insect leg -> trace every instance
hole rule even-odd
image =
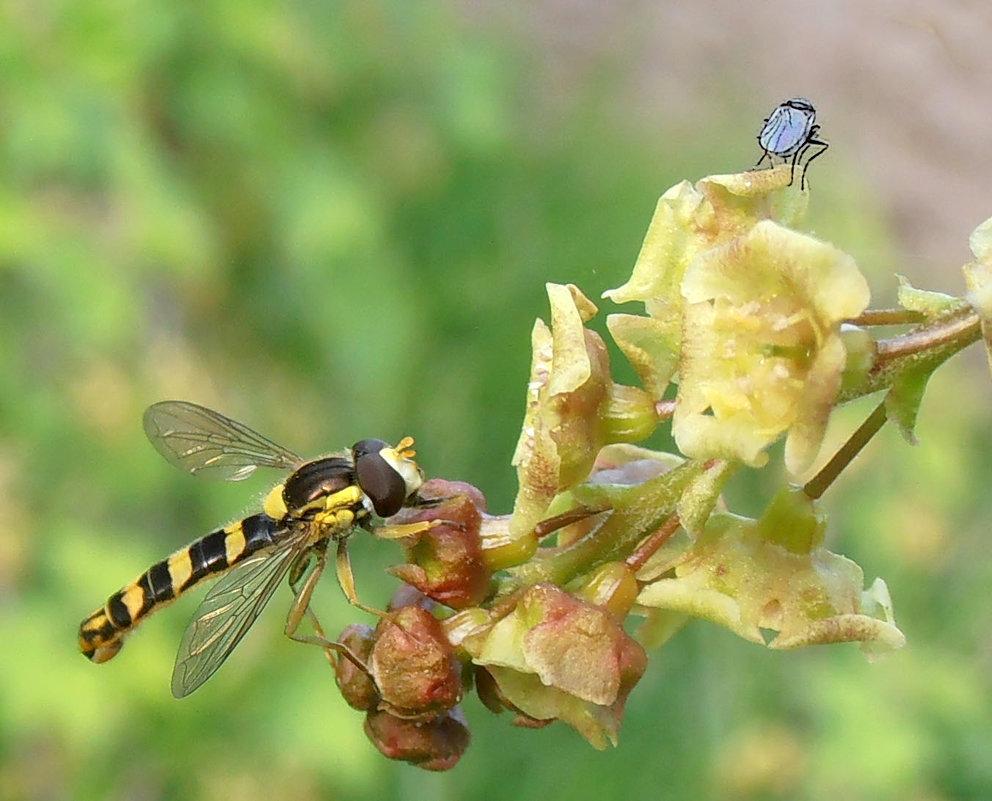
[[[296,633],[304,615],[308,616],[312,622],[316,622],[316,617],[310,609],[310,602],[313,591],[326,565],[326,551],[322,548],[317,554],[316,562],[303,583],[302,589],[298,585],[309,563],[310,553],[303,554],[295,561],[290,570],[289,582],[294,595],[294,600],[287,617],[285,632],[291,639],[301,639]],[[315,626],[319,628],[319,622]]]
[[[420,535],[440,525],[446,525],[464,528],[462,524],[456,522],[439,519],[410,523],[383,525],[377,526],[372,530],[376,537],[389,540],[401,539],[405,537]]]
[[[347,538],[338,539],[336,558],[336,570],[339,583],[349,603],[369,613],[381,618],[390,617],[389,613],[365,605],[359,601],[356,591],[354,577],[347,549]]]
[[[287,618],[285,629],[286,635],[295,641],[315,645],[323,649],[328,660],[332,666],[336,665],[335,654],[346,658],[364,673],[369,674],[367,666],[357,655],[346,646],[338,642],[328,639],[316,615],[310,607],[312,594],[326,566],[327,560],[325,549],[320,549],[313,568],[303,583],[302,587],[297,586],[303,574],[303,569],[298,569],[299,564],[306,565],[309,561],[309,557],[294,564],[292,569],[296,575],[290,577],[290,585],[295,597]],[[305,614],[315,629],[316,636],[299,634],[297,630]]]
[[[804,186],[808,187],[808,184],[805,180],[806,171],[807,171],[810,163],[817,157],[823,154],[829,147],[829,143],[821,140],[811,139],[807,142],[807,146],[819,146],[818,150],[806,160],[802,173],[801,180],[801,190]]]
[[[807,143],[796,151],[791,160],[790,179],[786,186],[791,186],[794,181],[794,175],[797,163],[810,145]],[[801,181],[801,189],[802,187],[802,179]],[[804,176],[805,171],[803,173]]]

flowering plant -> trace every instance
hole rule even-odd
[[[471,687],[491,710],[510,709],[519,725],[535,727],[563,720],[598,748],[616,741],[625,704],[647,665],[646,646],[657,647],[693,617],[716,623],[750,641],[778,650],[854,640],[872,657],[904,645],[884,580],[877,578],[866,588],[862,568],[824,545],[828,518],[817,501],[885,421],[892,420],[910,442],[927,379],[944,360],[981,337],[992,355],[992,219],[979,227],[970,239],[975,261],[964,267],[968,293],[962,299],[916,289],[900,278],[899,309],[869,310],[869,288],[852,256],[798,229],[810,194],[793,184],[787,167],[679,183],[661,196],[629,281],[603,296],[619,304],[642,303],[644,312],[611,314],[605,327],[638,376],[640,387],[615,382],[605,339],[588,326],[599,310],[576,286],[548,285],[552,324],[537,320],[532,333],[532,364],[522,429],[513,461],[520,483],[512,515],[489,515],[479,489],[434,479],[421,491],[430,504],[401,512],[399,522],[432,521],[430,529],[407,545],[407,564],[393,569],[408,585],[377,629],[346,632],[354,659],[337,661],[344,696],[368,712],[367,733],[385,754],[436,770],[453,766],[468,744],[468,730],[457,704]],[[795,478],[817,463],[827,422],[836,405],[879,391],[884,399],[844,445],[802,484],[785,482],[757,520],[727,510],[720,493],[734,472],[770,466],[769,446],[784,438],[784,471]],[[679,453],[656,452],[636,445],[669,422]],[[875,339],[870,332],[878,324],[909,329],[889,339]],[[624,626],[631,615],[646,619],[634,636]]]

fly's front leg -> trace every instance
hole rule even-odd
[[[332,532],[337,532],[336,570],[339,583],[346,597],[351,604],[378,617],[387,617],[387,613],[361,603],[358,599],[353,575],[347,550],[347,535],[355,524],[355,513],[349,508],[342,508],[338,502],[331,500],[343,496],[348,496],[351,487],[326,499],[328,508],[315,516],[315,522]],[[326,562],[326,557],[320,569]]]
[[[420,535],[438,526],[445,525],[463,529],[464,525],[458,522],[440,519],[426,521],[376,526],[373,530],[375,536],[381,539],[393,540]]]
[[[336,558],[336,569],[338,581],[349,603],[362,610],[381,618],[386,618],[390,617],[389,613],[363,604],[358,598],[355,585],[354,577],[347,548],[347,538],[338,539]]]
[[[758,170],[767,157],[768,158],[771,166],[774,167],[774,162],[769,153],[765,150],[759,160],[749,171],[754,171]]]

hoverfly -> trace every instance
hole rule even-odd
[[[781,158],[787,163],[791,157],[791,169],[789,185],[793,184],[795,168],[809,149],[815,146],[820,148],[807,159],[802,171],[800,189],[804,188],[806,172],[810,163],[828,149],[829,144],[817,138],[820,126],[815,124],[816,111],[812,103],[804,98],[796,97],[779,104],[764,121],[757,138],[763,154],[753,169],[757,169],[767,157],[773,167],[775,157]]]
[[[431,527],[431,523],[371,526],[372,517],[388,518],[405,506],[418,505],[423,473],[414,460],[413,440],[407,436],[394,447],[379,439],[363,439],[347,451],[307,461],[245,426],[201,405],[180,401],[165,401],[150,406],[144,414],[144,429],[151,443],[168,462],[191,474],[236,481],[244,479],[261,466],[294,471],[264,497],[263,511],[206,535],[154,565],[118,591],[79,625],[79,650],[96,663],[108,661],[120,651],[125,636],[146,618],[201,582],[225,574],[206,595],[183,635],[172,678],[172,693],[178,698],[192,693],[216,671],[242,639],[287,574],[295,596],[284,630],[289,637],[350,655],[346,649],[325,639],[308,602],[326,564],[328,544],[335,541],[337,577],[350,603],[381,615],[358,601],[347,550],[348,537],[359,525],[389,539],[416,534]],[[304,614],[312,620],[319,637],[296,634]],[[313,570],[299,584],[313,560]]]

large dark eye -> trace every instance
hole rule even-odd
[[[380,451],[391,446],[384,441],[376,439],[367,439],[354,444],[353,453],[358,484],[372,502],[376,512],[381,517],[388,517],[397,513],[402,507],[407,494],[406,484],[399,472],[383,458]]]

